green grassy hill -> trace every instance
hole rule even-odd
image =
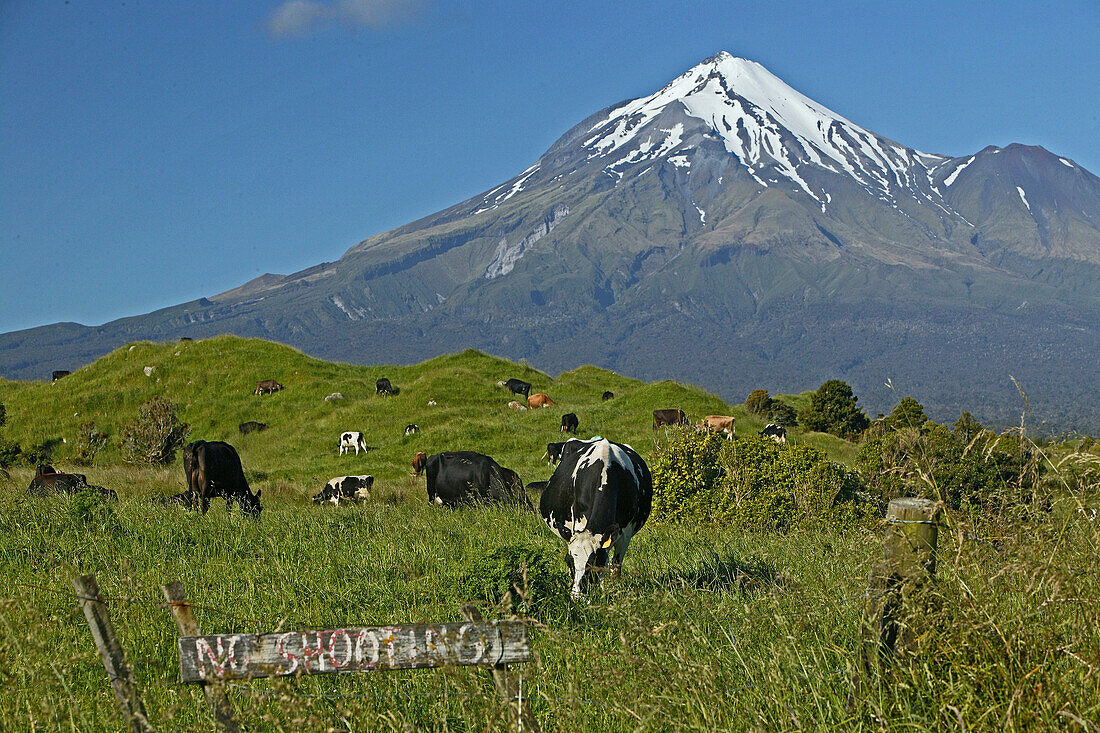
[[[530,367],[470,350],[409,366],[360,366],[319,361],[287,346],[256,339],[222,336],[204,340],[163,344],[141,342],[123,347],[57,382],[0,382],[0,400],[8,409],[7,437],[27,446],[55,437],[67,440],[54,453],[55,463],[69,465],[79,424],[91,420],[113,437],[110,446],[95,461],[107,467],[121,460],[116,436],[144,402],[158,395],[176,402],[181,420],[191,425],[191,439],[224,440],[237,447],[256,488],[269,489],[264,495],[301,503],[333,476],[372,473],[380,486],[403,495],[409,483],[410,461],[417,451],[471,450],[488,454],[520,473],[525,482],[546,479],[550,472],[541,457],[548,442],[561,440],[560,419],[565,412],[578,414],[581,438],[598,434],[633,446],[648,460],[663,432],[652,430],[652,410],[681,407],[694,422],[706,414],[735,415],[739,432],[760,430],[764,421],[704,390],[671,382],[648,384],[588,365],[553,378]],[[513,376],[533,383],[532,392],[547,392],[555,402],[554,407],[518,412],[507,407],[514,396],[496,383]],[[826,434],[799,435],[796,429],[790,438],[812,442],[844,462],[854,456],[854,446]],[[338,455],[338,436],[344,430],[361,430],[371,451],[360,455]],[[286,388],[272,395],[253,395],[256,381],[274,377]],[[386,398],[375,394],[375,381],[386,376],[401,392]],[[241,436],[237,425],[253,419],[268,424],[267,431]],[[403,430],[410,422],[420,425],[421,433],[406,438]],[[183,489],[182,468],[172,468],[178,491]],[[335,391],[344,395],[344,401],[324,402]],[[101,484],[94,467],[82,471]],[[605,389],[616,393],[613,400],[602,402]]]

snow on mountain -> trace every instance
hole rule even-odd
[[[760,64],[722,52],[692,68],[652,95],[624,103],[591,126],[583,143],[591,159],[603,158],[610,173],[627,164],[635,164],[683,152],[684,125],[654,126],[666,110],[677,109],[703,122],[722,141],[727,152],[736,157],[760,186],[768,186],[763,170],[787,178],[825,208],[829,198],[822,185],[811,183],[805,173],[808,165],[849,176],[878,198],[893,200],[896,190],[931,192],[929,170],[949,159],[909,148],[872,133],[794,90]],[[682,165],[688,159],[677,156],[673,164]]]

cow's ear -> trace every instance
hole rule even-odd
[[[618,537],[620,533],[620,529],[617,524],[613,524],[609,529],[604,540],[601,545],[602,548],[608,548]]]
[[[259,499],[262,492],[262,489],[256,492],[256,498]]]

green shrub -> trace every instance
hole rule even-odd
[[[21,452],[21,448],[18,442],[6,440],[0,435],[0,470],[6,469],[13,465],[19,460]]]
[[[73,459],[78,465],[89,466],[93,464],[95,457],[106,445],[108,441],[108,435],[97,427],[93,420],[80,425],[78,434],[74,442],[75,455]]]
[[[464,575],[462,584],[463,594],[470,599],[479,599],[494,605],[506,604],[514,615],[541,616],[552,610],[564,609],[564,602],[569,596],[569,583],[565,564],[562,559],[540,548],[526,545],[507,545],[475,560],[469,571]]]
[[[769,422],[786,427],[794,427],[798,425],[797,414],[793,407],[779,400],[772,399],[768,411],[767,418]]]
[[[745,407],[751,414],[758,415],[765,413],[772,405],[773,401],[766,389],[754,389],[748,396],[745,402]]]
[[[34,466],[51,463],[53,455],[56,450],[64,441],[59,438],[48,438],[27,448],[23,449],[21,457],[23,463],[30,466]]]
[[[93,488],[85,487],[78,492],[72,495],[68,504],[68,514],[74,521],[103,528],[120,526],[113,504],[106,496]]]
[[[849,385],[842,381],[833,379],[825,382],[811,396],[810,403],[798,416],[800,423],[807,429],[820,432],[827,432],[849,440],[853,439],[865,430],[869,424],[869,420],[858,405],[858,401]]]
[[[122,428],[121,443],[124,454],[123,459],[130,463],[153,465],[164,465],[174,461],[175,453],[186,441],[189,431],[189,426],[178,419],[174,403],[162,397],[156,397],[141,406],[137,417]]]
[[[905,428],[888,433],[865,444],[856,458],[857,468],[871,495],[881,504],[904,495],[942,500],[949,508],[999,510],[1033,505],[1042,501],[1037,494],[1041,469],[1038,455],[1027,442],[1016,436],[988,436],[965,444],[961,435],[942,425],[924,430]]]
[[[655,488],[654,517],[660,520],[720,521],[744,527],[784,530],[818,523],[857,520],[874,509],[861,500],[861,487],[856,473],[828,460],[825,452],[806,446],[781,446],[771,439],[753,436],[727,441],[718,436],[684,433],[660,450],[652,465]]]

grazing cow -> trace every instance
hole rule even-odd
[[[254,394],[258,395],[271,394],[284,388],[283,386],[273,379],[266,379],[257,382],[256,388]]]
[[[404,435],[409,436],[420,432],[420,427],[416,424],[411,424],[406,426],[404,430]]]
[[[395,395],[399,394],[400,389],[393,386],[388,378],[381,378],[376,381],[376,390],[377,394],[385,396]]]
[[[662,409],[653,411],[653,428],[656,429],[665,425],[681,426],[689,424],[686,415],[682,409]]]
[[[62,378],[71,374],[71,371],[65,370],[56,370],[52,372],[52,381],[56,381]]]
[[[254,432],[259,432],[265,430],[268,426],[264,423],[256,421],[250,421],[239,424],[238,429],[241,434],[248,434]]]
[[[424,472],[428,457],[425,451],[420,451],[416,453],[412,462],[413,474],[414,479],[418,477]]]
[[[85,474],[74,474],[58,472],[53,466],[43,464],[37,466],[35,476],[31,481],[27,491],[28,496],[41,497],[55,496],[78,493],[85,490],[97,493],[114,502],[118,497],[115,491],[98,486],[88,484]]]
[[[191,504],[191,496],[189,491],[185,491],[178,494],[167,496],[152,497],[152,503],[161,506],[178,506],[189,507]]]
[[[571,432],[575,435],[577,432],[579,425],[579,421],[575,413],[567,413],[562,416],[560,432]]]
[[[528,398],[532,384],[518,379],[513,378],[506,381],[498,382],[498,386],[506,387],[508,389],[514,394],[524,395],[523,396]]]
[[[189,337],[181,337],[179,340],[182,342],[189,342],[193,341],[193,338]]]
[[[455,451],[435,454],[428,458],[425,470],[429,501],[445,506],[452,507],[478,500],[486,500],[531,507],[524,491],[522,482],[514,471],[502,467],[490,457],[470,451]]]
[[[525,411],[529,408],[517,401],[512,401],[508,403],[508,408],[518,411]]]
[[[606,401],[610,400],[614,398],[614,393],[610,391],[605,391],[602,396],[602,401]]]
[[[341,434],[339,445],[339,455],[342,455],[354,448],[357,456],[361,448],[366,453],[367,447],[362,433],[355,431],[349,431]]]
[[[561,460],[563,448],[567,444],[564,442],[556,442],[547,444],[547,450],[546,455],[548,459],[548,465],[552,466]]]
[[[243,468],[237,451],[228,443],[217,441],[208,442],[200,440],[191,443],[184,448],[184,466],[190,498],[189,507],[193,509],[199,504],[203,513],[207,512],[210,499],[219,496],[226,500],[227,511],[231,506],[231,502],[236,501],[241,512],[258,518],[261,512],[260,491],[253,494],[244,475]]]
[[[549,396],[543,393],[536,393],[528,397],[528,405],[533,408],[540,407],[547,407],[556,404]]]
[[[369,493],[375,479],[371,474],[361,476],[345,476],[333,478],[328,481],[322,491],[313,497],[313,504],[318,505],[328,502],[336,506],[353,503],[369,499]]]
[[[702,430],[711,431],[724,432],[729,439],[733,440],[735,418],[730,416],[711,415],[707,415],[700,421],[699,426]]]
[[[541,495],[539,511],[548,527],[569,545],[567,561],[572,578],[571,596],[579,598],[588,567],[604,568],[608,566],[608,547],[613,548],[612,571],[621,568],[631,539],[650,515],[653,491],[652,478],[647,464],[630,446],[611,442],[601,437],[586,441],[573,439],[567,442],[562,459]]]
[[[780,444],[786,444],[786,428],[777,424],[772,423],[767,425],[764,429],[759,432],[761,436],[771,437],[775,441]]]

